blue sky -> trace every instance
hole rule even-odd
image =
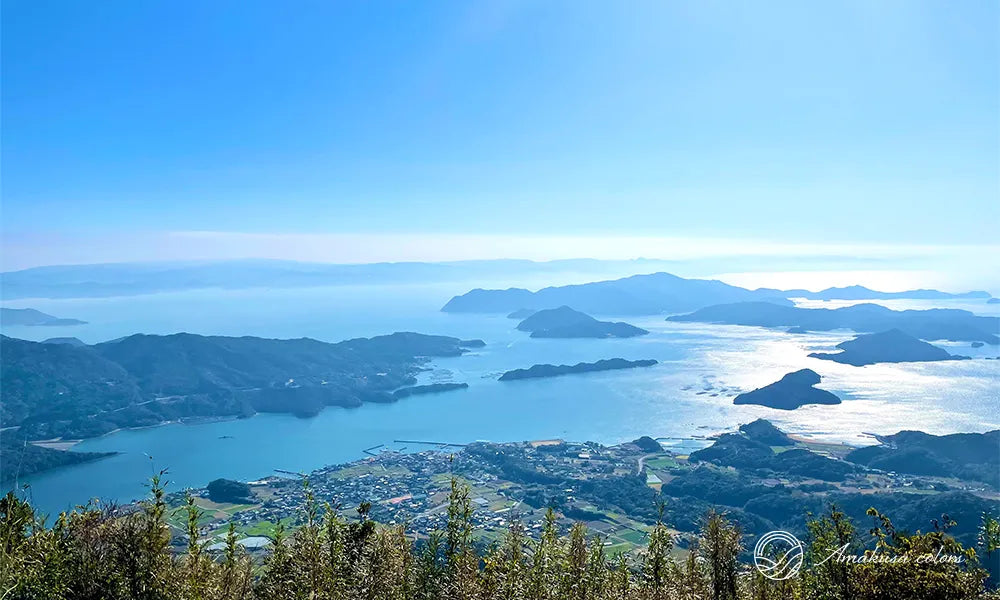
[[[394,236],[480,236],[698,238],[796,244],[992,244],[1000,223],[1000,95],[996,1],[961,2],[476,2],[57,2],[10,0],[3,10],[3,186],[2,229],[8,265],[76,261],[83,246],[98,247],[94,260],[128,260],[145,238],[141,258],[175,258],[177,233],[244,241],[227,252],[248,256],[280,255],[258,236],[370,235],[374,245]],[[212,243],[185,249],[213,258]],[[399,247],[398,259],[414,258],[412,244]]]

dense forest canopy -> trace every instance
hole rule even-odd
[[[445,528],[419,540],[408,534],[404,525],[379,525],[368,518],[370,504],[358,505],[355,518],[346,521],[333,506],[320,506],[307,488],[296,526],[288,530],[280,523],[267,550],[255,558],[242,548],[232,527],[222,550],[210,551],[200,538],[200,510],[188,495],[186,548],[171,548],[162,480],[157,475],[152,482],[152,497],[133,510],[90,506],[62,515],[48,528],[28,503],[11,492],[0,501],[0,595],[13,599],[250,599],[306,598],[430,600],[491,599],[779,600],[789,598],[847,600],[902,598],[967,599],[988,597],[988,574],[980,564],[997,559],[1000,527],[994,518],[983,516],[979,549],[964,547],[947,533],[951,524],[945,517],[929,533],[896,531],[890,519],[871,508],[872,525],[867,536],[834,506],[810,523],[802,570],[797,576],[782,580],[769,579],[741,559],[745,552],[743,532],[722,514],[711,511],[701,519],[698,540],[680,552],[662,518],[650,531],[645,549],[635,558],[607,555],[600,535],[591,535],[581,523],[561,532],[550,508],[538,539],[529,538],[519,520],[513,518],[504,538],[485,545],[473,538],[469,489],[452,478]],[[830,560],[830,556],[869,556],[865,561]],[[931,555],[953,557],[942,562],[920,559]],[[871,560],[876,555],[893,560]]]

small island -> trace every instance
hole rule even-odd
[[[656,365],[658,361],[652,359],[631,361],[621,358],[599,360],[593,363],[579,363],[575,365],[563,365],[537,364],[527,369],[517,369],[505,372],[498,380],[502,381],[536,378],[553,377],[567,374],[571,374],[645,367]]]
[[[821,377],[815,372],[809,369],[804,369],[784,375],[781,380],[763,387],[738,395],[734,400],[735,405],[751,404],[784,410],[792,410],[808,404],[817,404],[832,405],[841,403],[840,398],[828,391],[812,387],[821,382]]]
[[[507,318],[512,319],[522,320],[527,318],[531,316],[538,311],[534,309],[522,308],[512,312],[507,315]]]
[[[540,310],[525,319],[517,326],[518,330],[531,332],[531,337],[538,338],[627,338],[648,334],[648,331],[623,322],[600,321],[586,314],[566,306],[556,308]]]
[[[810,353],[810,357],[856,366],[861,366],[879,363],[892,363],[955,360],[965,360],[969,357],[950,354],[943,349],[916,338],[897,329],[892,329],[879,333],[860,335],[851,340],[840,343],[836,347],[842,350],[838,353]]]

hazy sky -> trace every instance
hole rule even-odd
[[[2,40],[3,178],[2,228],[6,266],[102,260],[204,256],[280,256],[324,236],[352,236],[351,260],[421,258],[415,239],[444,239],[444,258],[462,258],[476,240],[511,234],[539,242],[520,253],[543,259],[561,238],[698,238],[765,244],[989,244],[1000,228],[1000,108],[997,3],[992,0],[813,2],[469,2],[247,2],[174,2],[9,0],[4,3]],[[623,247],[612,243],[580,246],[595,255]]]

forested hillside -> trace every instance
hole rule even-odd
[[[217,337],[182,333],[164,336],[139,334],[91,346],[38,343],[2,336],[2,426],[19,428],[19,435],[29,439],[93,437],[123,427],[143,426],[192,417],[247,416],[259,411],[312,416],[328,405],[357,406],[366,401],[393,401],[392,390],[415,382],[414,376],[428,357],[458,355],[481,341],[408,333],[356,339],[333,344],[306,338],[283,340],[249,337]]]
[[[698,540],[681,551],[662,519],[651,529],[645,549],[636,557],[606,555],[601,535],[591,535],[581,523],[560,532],[551,508],[537,539],[530,538],[517,518],[512,518],[504,538],[484,545],[474,539],[470,516],[473,510],[468,489],[453,479],[444,529],[415,540],[401,524],[380,525],[368,519],[369,504],[358,506],[355,518],[347,522],[330,505],[319,506],[308,491],[294,529],[279,526],[268,549],[255,558],[242,548],[232,527],[223,548],[211,552],[200,539],[201,510],[188,498],[186,547],[171,548],[161,481],[153,479],[152,498],[135,511],[89,508],[62,516],[48,529],[27,504],[11,493],[0,501],[0,594],[4,598],[227,600],[301,598],[451,600],[533,599],[782,600],[791,598],[841,600],[933,598],[941,600],[985,598],[986,573],[980,566],[976,549],[964,547],[947,534],[947,521],[928,533],[897,532],[889,518],[870,510],[870,534],[832,507],[810,524],[801,572],[787,580],[769,580],[740,558],[745,550],[743,533],[722,514],[711,512],[701,518]],[[997,522],[984,518],[982,556],[991,561],[997,552]],[[849,563],[823,560],[835,553],[896,558],[890,562]],[[918,561],[918,557],[944,554],[961,558],[962,563]]]

